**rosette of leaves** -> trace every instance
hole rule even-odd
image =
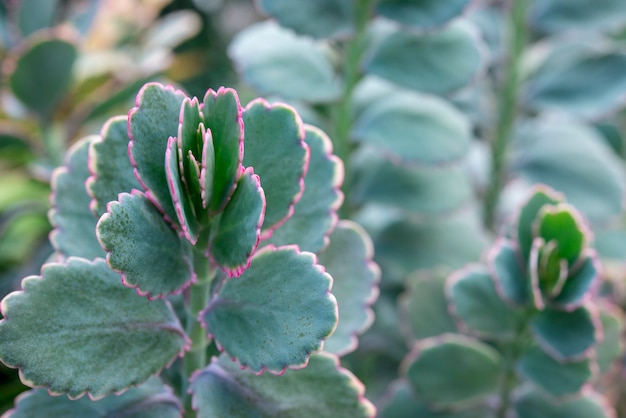
[[[486,265],[472,264],[449,275],[417,276],[411,278],[409,289],[402,297],[401,308],[405,333],[413,349],[403,363],[404,377],[392,387],[381,416],[406,417],[422,412],[426,416],[475,417],[505,417],[512,411],[524,418],[540,416],[611,417],[614,413],[606,399],[591,389],[618,356],[623,320],[618,311],[597,294],[601,267],[594,250],[590,247],[591,235],[584,219],[576,209],[565,202],[562,195],[545,186],[537,186],[515,216],[508,234],[499,238],[489,251]]]
[[[10,416],[30,416],[43,408],[56,408],[65,416],[79,416],[93,410],[132,414],[146,404],[155,409],[148,416],[178,417],[185,413],[200,416],[269,416],[373,416],[374,408],[363,396],[364,388],[349,371],[339,367],[337,356],[355,350],[356,336],[369,326],[378,273],[368,236],[355,223],[337,220],[336,211],[341,203],[342,163],[333,155],[329,139],[321,130],[304,124],[292,107],[256,99],[243,108],[234,89],[209,90],[202,100],[153,82],[143,86],[129,115],[110,119],[99,136],[88,137],[73,147],[64,166],[55,172],[50,219],[55,227],[51,239],[59,257],[43,267],[41,274],[24,279],[21,290],[3,299],[0,327],[0,359],[9,366],[19,368],[22,381],[29,386],[47,388],[50,393],[70,396],[51,398],[38,389],[20,398]],[[208,360],[212,342],[223,355]],[[86,394],[96,403],[71,401]],[[163,379],[151,378],[170,366]],[[329,352],[317,355],[327,339]],[[320,380],[329,390],[316,390]],[[345,321],[337,323],[338,309]]]

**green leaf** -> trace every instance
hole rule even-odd
[[[563,401],[556,401],[536,391],[526,391],[514,400],[513,408],[516,413],[518,418],[535,418],[539,417],[562,418],[611,418],[616,416],[615,411],[610,407],[607,399],[595,392],[586,393],[581,397],[570,399]]]
[[[446,285],[446,294],[450,304],[450,310],[462,328],[485,339],[510,340],[517,336],[525,314],[524,310],[507,305],[500,297],[497,292],[490,273],[478,265],[471,265],[458,271],[448,278]]]
[[[353,204],[357,206],[367,202],[372,202],[397,207],[413,213],[438,216],[444,213],[453,211],[470,202],[473,196],[473,191],[467,174],[460,165],[453,165],[431,166],[426,167],[397,164],[381,155],[374,147],[370,149],[362,149],[357,162],[352,160],[351,167],[355,172],[349,196]]]
[[[54,228],[50,238],[53,245],[58,252],[65,256],[77,256],[92,259],[99,257],[104,257],[105,253],[98,241],[96,235],[96,225],[98,220],[89,209],[91,199],[85,188],[85,182],[90,174],[88,170],[88,154],[90,143],[96,137],[88,137],[74,144],[67,154],[65,165],[55,170],[52,179],[52,195],[51,200],[52,208],[48,216]]]
[[[497,390],[500,384],[501,359],[499,353],[491,347],[477,340],[458,334],[446,334],[438,337],[433,337],[419,341],[415,344],[412,351],[405,360],[407,377],[420,399],[432,405],[442,406],[467,405],[478,401]]]
[[[58,0],[22,0],[17,4],[17,23],[22,37],[26,38],[30,35],[39,30],[53,27],[58,9]]]
[[[616,361],[620,358],[624,345],[622,338],[624,327],[624,314],[622,310],[614,305],[606,303],[600,305],[600,320],[602,325],[603,335],[602,340],[596,348],[596,359],[598,363],[600,375],[606,373],[612,365],[620,364]]]
[[[574,269],[572,269],[560,292],[557,297],[553,299],[553,303],[569,310],[573,309],[585,302],[585,298],[597,283],[600,278],[601,265],[597,255],[594,250],[588,249],[582,254],[581,258],[577,263]]]
[[[563,195],[553,190],[549,187],[545,185],[540,184],[533,187],[528,193],[527,200],[521,206],[517,215],[516,224],[516,236],[519,246],[519,250],[523,256],[524,265],[528,262],[532,246],[533,240],[535,236],[535,223],[542,208],[547,205],[555,205],[564,201]]]
[[[293,215],[280,226],[266,242],[277,246],[291,244],[297,244],[302,251],[318,252],[327,245],[329,236],[337,221],[337,211],[343,199],[343,195],[340,190],[344,175],[342,161],[332,153],[332,143],[326,134],[319,129],[309,125],[305,125],[305,141],[310,151],[310,159],[308,169],[304,181],[305,189],[300,199],[295,205]]]
[[[140,189],[141,187],[134,175],[128,152],[128,118],[124,116],[118,116],[108,120],[103,127],[99,138],[92,141],[89,153],[89,164],[91,175],[86,186],[93,199],[91,203],[91,210],[99,217],[106,212],[106,203],[117,200],[119,192],[129,192],[133,189]]]
[[[263,236],[271,236],[272,232],[288,219],[292,215],[295,205],[304,191],[304,178],[308,165],[308,148],[304,141],[305,134],[303,125],[299,115],[293,108],[279,104],[271,105],[263,99],[257,99],[248,104],[243,114],[243,119],[245,126],[245,153],[243,164],[248,167],[253,167],[260,178],[265,195],[267,207],[263,224]]]
[[[341,367],[336,356],[326,353],[312,355],[307,368],[296,370],[288,370],[281,376],[272,375],[267,373],[258,376],[243,370],[225,355],[215,358],[207,368],[193,375],[190,388],[194,406],[199,418],[227,417],[232,418],[298,418],[343,417],[359,418],[374,417],[375,410],[372,404],[363,396],[365,388],[349,371]]]
[[[431,408],[427,403],[418,399],[413,390],[406,381],[400,380],[393,383],[390,391],[386,397],[386,401],[380,409],[380,418],[484,418],[490,416],[493,412],[488,406],[481,406],[456,410],[436,409]]]
[[[129,152],[135,173],[147,196],[166,217],[169,221],[174,222],[177,218],[167,180],[165,162],[165,154],[169,137],[177,137],[181,105],[186,96],[183,92],[175,90],[171,85],[166,87],[157,83],[146,83],[138,93],[136,101],[137,105],[129,112],[129,135],[131,139],[129,147]]]
[[[538,313],[531,322],[531,328],[538,343],[545,351],[557,360],[575,360],[583,358],[589,355],[589,351],[598,343],[601,335],[601,325],[596,313],[584,306],[570,312],[547,309]]]
[[[383,279],[398,283],[403,281],[408,274],[419,269],[427,269],[439,266],[446,266],[453,269],[460,268],[466,264],[477,260],[483,250],[487,245],[487,238],[478,218],[474,212],[465,211],[447,217],[420,222],[406,219],[396,221],[387,226],[374,240],[376,251],[375,259],[380,265],[385,274]]]
[[[379,76],[409,89],[442,95],[458,90],[466,85],[482,71],[485,63],[484,46],[477,36],[476,31],[469,21],[457,20],[441,31],[426,34],[422,34],[411,31],[392,31],[369,51],[364,66],[366,72]]]
[[[439,27],[458,16],[471,4],[471,0],[449,0],[443,2],[439,0],[380,0],[375,7],[376,12],[382,16],[396,21],[404,25],[424,29],[431,29]]]
[[[420,272],[410,275],[405,283],[406,291],[399,297],[399,305],[400,317],[405,322],[400,324],[407,335],[409,341],[417,340],[448,333],[457,332],[456,324],[448,309],[448,303],[444,291],[447,275],[441,270],[436,270],[430,273]]]
[[[494,280],[496,290],[503,300],[508,301],[516,305],[525,305],[529,303],[532,297],[530,286],[530,280],[524,270],[520,265],[519,253],[514,243],[504,239],[499,239],[494,245],[488,253],[488,265],[491,275]]]
[[[116,417],[149,418],[182,418],[181,406],[179,401],[170,388],[164,385],[159,378],[153,377],[140,386],[130,388],[120,395],[113,394],[95,402],[85,397],[77,400],[71,400],[64,396],[51,396],[45,389],[36,389],[29,391],[18,397],[15,408],[9,411],[10,418],[29,418],[45,416],[50,417],[78,418],[95,417],[111,418]]]
[[[214,295],[205,311],[201,315],[206,329],[226,352],[237,359],[239,363],[257,373],[267,370],[278,374],[288,367],[303,367],[311,353],[321,350],[323,340],[331,334],[337,323],[337,307],[335,299],[330,292],[332,278],[315,263],[315,256],[310,253],[301,253],[294,247],[271,248],[266,246],[255,254],[248,269],[237,279],[226,280],[218,293]]]
[[[401,92],[396,94],[382,97],[365,109],[355,123],[351,134],[355,140],[374,145],[380,148],[397,160],[408,163],[436,164],[447,163],[458,160],[468,152],[472,140],[470,124],[466,117],[442,99],[413,92]]]
[[[3,299],[1,307],[4,318],[0,323],[0,359],[11,367],[19,367],[22,381],[29,386],[44,386],[54,393],[68,393],[72,399],[86,393],[96,399],[141,383],[170,363],[182,351],[187,339],[167,301],[149,301],[136,295],[134,291],[122,285],[119,275],[108,268],[103,260],[90,261],[71,257],[65,265],[53,263],[43,266],[42,276],[30,276],[22,281],[22,291],[12,293]]]
[[[554,397],[562,397],[577,394],[590,379],[592,376],[592,362],[588,359],[584,359],[572,362],[562,363],[550,356],[541,349],[537,347],[532,347],[524,353],[518,364],[518,371],[525,378]]]
[[[236,186],[238,177],[241,173],[242,169],[244,130],[242,116],[242,111],[237,93],[232,89],[222,87],[216,91],[208,90],[204,98],[204,105],[202,109],[206,128],[211,130],[213,140],[214,156],[214,167],[212,193],[213,197],[210,206],[212,212],[221,212],[233,193]]]
[[[161,297],[181,291],[195,279],[191,258],[191,251],[189,245],[163,219],[162,215],[143,193],[134,190],[130,193],[120,193],[119,200],[108,205],[108,212],[102,216],[97,226],[98,238],[107,252],[107,262],[111,268],[122,273],[122,279],[125,285],[137,289],[138,295],[146,295],[150,298]]]
[[[250,167],[243,172],[238,182],[236,190],[227,205],[216,226],[215,232],[209,245],[209,257],[231,277],[240,275],[250,264],[250,258],[256,249],[260,239],[260,233],[265,211],[265,196],[258,177]]]
[[[281,26],[294,30],[297,34],[311,36],[315,38],[344,38],[353,34],[354,30],[354,24],[352,20],[354,15],[354,8],[352,0],[326,0],[310,2],[294,2],[290,0],[259,0],[258,5],[264,13],[276,19]]]
[[[513,144],[511,167],[514,175],[519,175],[531,184],[543,183],[565,194],[569,202],[593,222],[606,219],[622,212],[623,206],[623,197],[626,190],[626,181],[623,175],[623,164],[591,127],[569,119],[566,123],[555,123],[545,119],[524,125]]]
[[[570,266],[580,257],[583,250],[587,243],[587,236],[591,233],[578,212],[574,207],[565,203],[552,206],[544,206],[540,212],[536,224],[537,236],[544,238],[545,242],[556,241],[558,257],[566,260]]]
[[[171,169],[175,167],[166,167],[169,182],[171,178],[169,171],[178,173],[179,181],[183,181],[185,193],[181,195],[195,214],[195,218],[200,219],[207,205],[203,205],[201,179],[201,166],[204,148],[208,145],[209,149],[213,150],[211,133],[207,136],[198,98],[184,98],[181,108],[180,120],[176,142],[176,147],[172,147],[172,152],[176,151],[173,155],[178,163],[176,171]],[[214,170],[205,173],[212,186]]]
[[[253,24],[237,34],[230,45],[228,51],[229,55],[234,62],[243,80],[262,95],[277,94],[287,99],[302,100],[309,102],[322,103],[336,100],[341,96],[343,89],[342,82],[336,73],[328,57],[328,52],[323,45],[305,37],[300,37],[270,21]]]
[[[544,0],[540,2],[533,2],[530,11],[530,19],[533,26],[545,33],[558,33],[568,30],[603,32],[614,32],[626,26],[626,10],[621,0],[599,0],[595,2],[590,2],[586,0]]]
[[[51,114],[64,96],[70,86],[72,77],[72,70],[78,54],[75,44],[72,40],[46,35],[33,37],[23,46],[22,53],[16,57],[15,67],[9,76],[8,82],[16,97],[27,106],[45,118],[49,118]]]
[[[378,289],[377,285],[380,279],[380,270],[372,259],[374,251],[372,242],[366,232],[357,224],[351,221],[344,220],[339,222],[330,237],[330,244],[319,256],[319,262],[334,279],[333,284],[333,293],[337,299],[340,320],[334,332],[325,343],[324,350],[341,356],[355,350],[358,345],[357,335],[361,334],[370,327],[374,319],[371,307],[378,295]]]

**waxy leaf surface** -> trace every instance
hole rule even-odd
[[[172,223],[177,219],[166,176],[165,155],[169,138],[177,136],[179,123],[180,109],[185,96],[181,91],[176,91],[171,86],[165,87],[157,83],[147,83],[140,91],[137,96],[136,105],[129,113],[129,134],[131,138],[131,143],[129,149],[132,163],[135,169],[135,173],[143,187],[147,196]]]
[[[170,137],[165,154],[165,164],[167,181],[177,217],[178,224],[181,226],[184,236],[191,244],[195,245],[197,241],[200,227],[196,218],[192,200],[190,195],[186,192],[187,188],[183,182],[183,173],[180,173],[178,148],[176,138]],[[197,189],[197,196],[199,197],[201,191]]]
[[[345,37],[351,35],[354,30],[353,18],[354,14],[352,0],[322,0],[302,2],[295,2],[291,0],[260,0],[258,4],[263,12],[275,18],[282,26],[293,30],[298,34],[311,36],[317,38]]]
[[[240,364],[258,373],[266,369],[278,373],[289,367],[303,367],[311,354],[321,349],[323,340],[331,334],[337,323],[337,307],[335,299],[330,292],[332,278],[315,263],[315,256],[310,253],[301,253],[294,247],[271,248],[267,246],[253,257],[250,266],[239,278],[226,280],[201,316],[208,332],[227,353],[237,359]]]
[[[323,46],[310,39],[296,36],[286,29],[281,28],[274,22],[266,21],[248,27],[236,36],[228,49],[229,55],[234,62],[243,80],[261,94],[277,94],[287,99],[294,99],[312,102],[328,102],[339,98],[342,93],[342,83],[327,56],[328,52]]]
[[[372,261],[373,253],[373,244],[367,234],[356,222],[341,220],[330,237],[330,245],[319,255],[319,262],[334,279],[333,284],[333,294],[337,299],[340,320],[334,332],[325,343],[324,350],[339,355],[343,355],[355,350],[358,344],[357,336],[367,330],[373,321],[373,314],[371,307],[378,295],[377,283],[380,279],[380,271],[377,265]]]
[[[409,31],[392,31],[369,52],[364,65],[367,73],[374,74],[407,88],[440,95],[450,93],[463,87],[478,75],[484,65],[484,46],[476,34],[475,28],[467,21],[459,20],[440,31],[427,34],[422,34]]]
[[[179,401],[170,388],[164,385],[159,378],[153,377],[140,386],[130,388],[120,395],[113,394],[94,402],[86,397],[75,400],[71,400],[64,396],[51,396],[45,389],[36,389],[29,391],[18,397],[15,408],[7,413],[6,418],[60,417],[67,418],[85,418],[89,417],[110,418],[182,418],[182,409]]]
[[[332,142],[324,132],[310,125],[305,125],[305,141],[310,151],[310,159],[307,173],[304,179],[305,189],[300,199],[295,205],[293,215],[280,226],[266,242],[277,246],[292,244],[298,245],[302,251],[318,252],[328,244],[328,237],[334,227],[337,220],[337,211],[343,200],[343,195],[340,190],[344,175],[343,164],[339,158],[332,154]]]
[[[466,404],[470,404],[479,400],[497,390],[500,383],[501,358],[498,352],[490,346],[478,341],[459,334],[446,334],[439,337],[433,337],[417,342],[407,360],[406,376],[420,398],[432,405],[447,406]]]
[[[22,282],[23,290],[9,294],[2,302],[3,319],[0,323],[0,357],[4,363],[12,367],[19,367],[22,381],[30,386],[44,386],[54,393],[67,393],[73,398],[88,392],[92,398],[99,398],[143,382],[169,364],[181,351],[186,343],[186,337],[168,301],[152,301],[138,297],[133,290],[123,286],[119,275],[108,268],[102,259],[91,262],[77,258],[70,258],[67,264],[48,264],[42,268],[42,276],[30,276]]]
[[[622,337],[624,329],[624,315],[622,311],[615,306],[607,304],[600,305],[600,318],[602,326],[603,334],[602,340],[596,348],[596,358],[599,368],[600,373],[603,374],[608,371],[611,366],[615,364],[619,364],[618,360],[622,352],[624,344]]]
[[[439,270],[435,270],[431,273],[422,272],[411,275],[406,282],[407,291],[399,298],[399,306],[401,319],[405,322],[401,324],[404,329],[408,341],[412,341],[457,331],[456,324],[449,311],[444,289],[447,276]]]
[[[134,175],[128,152],[129,137],[127,128],[128,124],[127,116],[120,116],[109,119],[102,129],[100,138],[93,141],[89,152],[89,168],[91,175],[87,183],[87,187],[92,198],[91,207],[92,211],[99,217],[106,212],[106,206],[108,202],[117,200],[119,192],[129,192],[133,189],[142,189]]]
[[[64,256],[77,256],[92,259],[106,256],[98,241],[95,232],[98,219],[94,216],[89,207],[91,199],[85,187],[85,182],[90,175],[87,166],[90,141],[96,137],[90,137],[75,144],[69,151],[65,165],[59,168],[54,172],[52,180],[52,195],[51,199],[52,207],[49,213],[49,218],[54,229],[51,235],[51,243],[57,251]]]
[[[203,112],[206,128],[211,130],[213,139],[214,157],[214,164],[212,196],[210,207],[212,211],[217,212],[222,210],[233,193],[238,177],[241,173],[241,166],[243,155],[243,130],[242,111],[237,93],[233,89],[227,88],[220,88],[217,92],[210,90],[205,94]]]
[[[9,75],[8,83],[16,97],[26,105],[44,117],[48,118],[68,90],[72,79],[72,69],[78,54],[76,46],[73,42],[64,39],[51,36],[36,36],[23,45],[23,52],[15,58],[15,68]]]
[[[246,107],[243,117],[245,128],[245,152],[243,164],[247,167],[253,167],[256,174],[260,177],[267,204],[263,226],[263,235],[269,235],[293,213],[294,205],[301,196],[304,188],[304,180],[309,161],[309,152],[304,140],[305,134],[301,119],[295,110],[285,105],[271,105],[260,98],[252,102]]]
[[[432,29],[440,26],[460,15],[473,0],[450,0],[446,1],[434,0],[382,0],[376,3],[375,9],[377,13],[385,17],[396,21],[404,25],[424,29]]]
[[[382,97],[365,109],[355,123],[352,133],[355,140],[373,145],[383,150],[397,160],[408,163],[436,164],[452,162],[459,159],[468,152],[471,142],[470,124],[466,117],[442,99],[412,92],[404,92]]]
[[[601,323],[594,317],[595,313],[583,306],[571,312],[553,310],[547,309],[537,314],[531,322],[531,328],[540,346],[549,354],[558,360],[579,359],[588,355],[590,349],[596,345],[601,334]]]
[[[125,193],[120,194],[120,200],[109,204],[108,213],[102,216],[97,226],[98,238],[107,252],[107,262],[112,269],[121,272],[125,285],[136,288],[138,293],[150,297],[161,297],[180,291],[195,279],[191,258],[190,245],[178,235],[163,219],[162,215],[152,203],[140,192],[135,191],[131,194]]]
[[[571,310],[585,302],[586,298],[592,290],[600,277],[600,263],[597,256],[593,250],[588,249],[573,271],[571,271],[569,276],[558,296],[553,301],[554,303]]]
[[[600,0],[593,2],[585,0],[545,0],[532,3],[530,10],[531,24],[543,32],[551,33],[560,32],[566,30],[579,30],[610,32],[623,28],[626,24],[626,10],[621,0]]]
[[[219,220],[215,233],[210,243],[209,254],[214,262],[231,276],[239,276],[248,266],[252,255],[257,248],[260,237],[260,232],[265,210],[265,199],[263,190],[260,186],[259,177],[253,172],[252,168],[248,168],[240,178],[235,191]]]
[[[469,266],[450,276],[447,283],[447,295],[450,305],[450,309],[462,328],[471,333],[475,333],[486,339],[509,340],[517,337],[523,318],[523,311],[507,304],[499,297],[489,272],[479,266]]]
[[[563,363],[556,360],[541,349],[537,347],[532,347],[523,355],[518,364],[518,370],[523,377],[529,380],[538,387],[555,397],[561,397],[569,395],[577,394],[592,376],[592,365],[591,360],[585,359],[573,362]]]
[[[516,413],[518,418],[535,418],[539,417],[562,418],[612,418],[616,416],[614,411],[610,407],[607,399],[595,392],[587,393],[580,397],[557,402],[554,399],[543,394],[538,391],[525,391],[514,400],[513,405],[513,409]]]
[[[519,253],[515,245],[511,242],[505,239],[500,239],[491,249],[488,256],[488,266],[495,284],[495,287],[499,295],[505,300],[517,305],[524,305],[532,301],[533,295],[532,295],[528,276],[525,270],[520,265],[521,262]]]
[[[340,367],[336,356],[326,353],[312,355],[306,368],[298,370],[288,370],[281,376],[272,375],[267,373],[258,376],[243,370],[225,355],[215,358],[209,366],[192,377],[191,390],[194,408],[198,414],[198,418],[215,418],[219,417],[240,418],[304,418],[337,417],[365,418],[374,416],[375,410],[372,404],[363,396],[365,387],[350,372]]]

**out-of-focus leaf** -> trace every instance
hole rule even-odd
[[[443,406],[465,405],[477,402],[498,389],[500,382],[501,359],[499,353],[492,347],[479,341],[460,334],[445,334],[438,337],[433,337],[418,341],[405,361],[405,367],[407,378],[422,400],[432,405]]]
[[[213,360],[209,367],[193,375],[190,388],[193,398],[193,406],[200,418],[228,417],[233,418],[308,418],[331,417],[374,418],[375,410],[372,404],[363,396],[365,388],[349,371],[340,367],[336,356],[326,353],[312,355],[306,368],[298,370],[288,370],[280,377],[268,373],[258,376],[241,369],[237,364],[224,355]]]
[[[15,57],[15,67],[9,76],[9,84],[15,95],[27,106],[45,117],[49,117],[49,115],[66,93],[72,79],[72,69],[78,53],[75,44],[68,40],[51,36],[35,37],[29,42],[24,45],[19,56]]]
[[[421,34],[409,31],[392,31],[382,40],[374,44],[373,50],[369,51],[364,66],[366,72],[377,75],[407,88],[435,94],[447,94],[459,89],[469,83],[482,70],[485,63],[484,51],[485,47],[479,39],[474,28],[468,21],[457,20],[442,31],[426,34]]]
[[[321,44],[316,43],[310,39],[298,37],[274,23],[269,21],[253,25],[240,32],[234,39],[228,50],[244,81],[261,94],[278,94],[288,99],[297,99],[313,102],[328,102],[338,99],[342,92],[342,82],[333,68],[327,56],[328,53]]]
[[[52,396],[44,389],[35,389],[27,392],[17,398],[15,408],[8,412],[7,418],[31,418],[39,416],[73,418],[126,416],[136,418],[182,418],[181,406],[177,397],[173,394],[171,389],[163,384],[159,378],[153,377],[140,386],[131,388],[120,395],[113,394],[100,400],[94,401],[84,397],[77,400],[71,400],[64,396]]]
[[[422,29],[430,29],[438,27],[457,17],[471,4],[472,0],[450,0],[446,1],[436,0],[379,0],[375,7],[376,12],[385,17],[399,22],[404,25],[415,27]]]
[[[605,373],[610,367],[616,363],[623,351],[624,343],[622,337],[625,325],[624,314],[617,306],[607,304],[600,304],[600,320],[602,324],[603,335],[603,339],[596,348],[596,357],[601,374]]]
[[[578,46],[568,45],[562,49],[556,48],[528,81],[527,105],[534,109],[541,111],[549,110],[563,112],[587,119],[597,119],[603,116],[614,112],[625,105],[626,87],[626,76],[623,71],[626,61],[626,55],[615,48],[608,48],[600,49],[582,44]],[[594,4],[594,8],[598,9],[600,5]]]
[[[38,30],[49,28],[53,26],[58,8],[58,0],[22,0],[17,3],[17,23],[21,34],[24,39]]]
[[[354,2],[350,0],[322,0],[299,2],[288,0],[260,0],[258,4],[263,12],[276,19],[281,26],[294,30],[298,34],[311,36],[315,38],[322,38],[345,37],[351,35],[354,30],[353,16]]]
[[[609,405],[608,400],[595,392],[586,393],[581,397],[570,399],[563,401],[557,401],[552,398],[537,391],[526,390],[515,398],[513,404],[513,408],[519,418],[536,418],[540,417],[561,418],[611,418],[616,416],[614,411]]]
[[[531,24],[541,31],[552,34],[568,30],[580,31],[581,30],[611,32],[626,26],[626,11],[622,0],[600,0],[592,2],[585,0],[544,0],[537,2],[533,2],[530,11],[530,18]]]
[[[621,213],[623,206],[623,197],[626,190],[626,183],[623,164],[596,133],[586,125],[569,120],[541,121],[527,124],[521,129],[514,143],[511,165],[513,172],[520,175],[531,184],[544,183],[566,195],[569,202],[592,220],[600,220]]]

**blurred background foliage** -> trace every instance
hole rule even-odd
[[[202,96],[206,90],[224,85],[236,87],[244,104],[259,94],[297,107],[304,120],[328,131],[346,168],[345,201],[341,216],[359,221],[372,236],[383,276],[374,325],[361,339],[358,349],[342,360],[367,385],[367,396],[391,417],[405,416],[390,401],[390,388],[397,394],[404,388],[399,371],[415,341],[455,328],[446,318],[442,290],[446,277],[456,269],[480,260],[498,235],[507,234],[506,222],[535,183],[545,183],[562,193],[588,218],[603,266],[603,298],[613,307],[626,307],[626,254],[625,177],[626,139],[626,0],[524,0],[376,1],[322,0],[309,3],[273,0],[8,0],[0,3],[0,291],[5,294],[17,287],[22,277],[37,272],[52,250],[46,239],[50,228],[47,218],[50,175],[71,143],[84,136],[97,134],[105,119],[128,111],[140,86],[149,79],[176,84],[192,95]],[[595,388],[608,395],[622,417],[626,413],[622,394],[623,368],[620,362],[609,377],[594,381]],[[3,370],[6,376],[0,388],[0,402],[5,410],[22,387],[11,370]],[[442,300],[437,304],[426,304],[415,289]],[[424,417],[444,417],[423,409]],[[620,327],[616,344],[623,350]],[[615,316],[623,327],[621,310]]]

